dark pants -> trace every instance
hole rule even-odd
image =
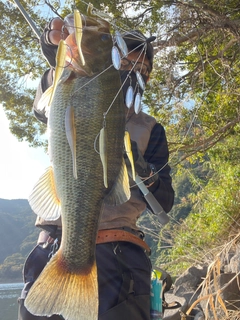
[[[98,271],[99,301],[99,320],[120,320],[124,319],[139,320],[150,320],[150,286],[151,264],[143,249],[133,244],[126,242],[112,242],[114,243],[100,244],[96,245],[96,256]],[[19,300],[19,311],[18,320],[59,320],[64,318],[56,315],[49,317],[38,317],[30,314],[24,306],[24,300],[31,286],[36,279],[47,262],[50,249],[44,249],[39,244],[30,254],[26,261],[24,268],[24,275],[25,285]]]

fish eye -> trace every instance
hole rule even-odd
[[[110,35],[108,34],[102,34],[101,36],[101,40],[104,41],[104,42],[109,40],[110,39]]]

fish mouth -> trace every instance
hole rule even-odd
[[[83,68],[78,64],[80,63],[73,58],[69,59],[71,60],[66,59],[66,62],[68,62],[67,67],[71,68],[72,69],[81,76],[89,76],[89,78],[92,74],[90,70],[90,72],[85,69],[87,68]]]
[[[113,45],[113,41],[110,32],[110,27],[108,22],[101,18],[93,18],[79,13],[78,20],[81,19],[81,23],[78,21],[76,26],[75,14],[68,15],[65,19],[65,25],[70,35],[64,40],[67,45],[66,65],[79,74],[85,76],[92,76],[101,72],[109,66],[111,65],[111,50]]]

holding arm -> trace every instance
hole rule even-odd
[[[172,187],[172,180],[170,174],[170,168],[168,164],[168,159],[169,155],[165,131],[161,124],[157,123],[152,130],[147,149],[143,157],[141,153],[138,149],[136,142],[132,141],[132,149],[136,171],[140,177],[144,180],[146,179],[145,184],[152,193],[163,208],[165,212],[169,212],[173,206],[174,196],[174,191]],[[45,28],[40,40],[40,42],[43,54],[51,66],[43,75],[39,84],[33,106],[35,116],[42,122],[47,123],[47,118],[45,114],[45,110],[39,110],[38,103],[42,95],[53,83],[54,69],[56,64],[55,59],[59,41],[62,39],[66,39],[68,35],[66,28],[64,28],[64,21],[59,18],[54,18]]]
[[[40,42],[42,53],[50,65],[49,69],[45,71],[38,86],[35,98],[33,105],[33,109],[35,117],[42,122],[47,123],[47,118],[45,114],[45,110],[40,110],[38,107],[38,103],[42,95],[53,83],[54,69],[56,65],[56,61],[55,60],[58,47],[58,44],[61,39],[66,39],[69,34],[66,28],[64,28],[64,21],[59,18],[54,18],[47,24],[40,38]]]
[[[143,157],[135,141],[131,141],[133,155],[135,167],[137,173],[141,178],[148,189],[153,194],[156,199],[160,204],[166,213],[170,211],[173,205],[174,197],[174,191],[172,187],[172,180],[170,174],[170,167],[168,164],[169,153],[165,131],[161,124],[157,123],[153,128],[150,137],[147,149]]]
[[[170,171],[171,169],[168,163],[169,158],[169,154],[166,136],[164,128],[161,124],[157,123],[154,127],[151,134],[149,142],[148,147],[144,155],[144,159],[155,166],[158,178],[150,187],[149,185],[149,191],[152,192],[155,197],[161,205],[163,207],[164,211],[168,213],[171,209],[173,205],[174,199],[174,191],[172,187],[172,179],[170,175]]]

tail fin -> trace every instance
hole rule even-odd
[[[96,262],[93,266],[90,273],[68,273],[61,262],[61,254],[59,250],[46,266],[32,287],[25,301],[26,308],[33,314],[39,316],[50,316],[54,314],[62,315],[65,320],[98,320],[98,297],[97,274]]]

